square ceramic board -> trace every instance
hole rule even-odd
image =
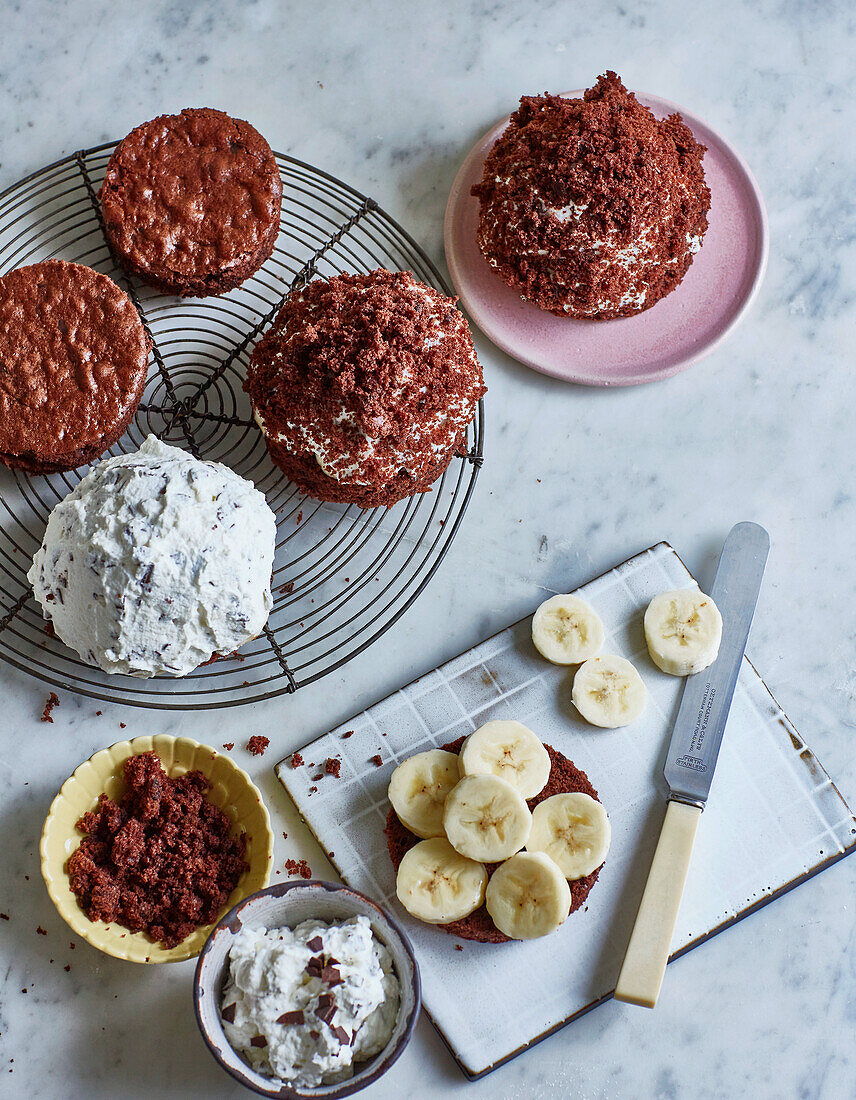
[[[528,617],[405,687],[301,750],[306,765],[294,769],[290,757],[276,765],[279,778],[345,883],[386,904],[401,920],[413,943],[422,974],[424,1006],[463,1071],[472,1078],[483,1075],[612,995],[664,815],[667,791],[661,771],[684,680],[661,673],[648,658],[642,627],[644,609],[657,592],[696,584],[672,547],[662,542],[578,589],[603,619],[607,634],[604,652],[620,653],[637,665],[650,695],[646,711],[631,726],[609,732],[584,724],[570,701],[573,670],[549,664],[533,648]],[[612,822],[612,849],[586,904],[547,940],[490,945],[461,940],[409,917],[395,897],[395,877],[382,831],[389,808],[386,792],[392,770],[407,756],[451,741],[493,718],[517,718],[584,769],[598,791]],[[835,786],[782,711],[749,661],[744,660],[708,805],[701,821],[671,950],[675,958],[856,848],[856,821]],[[340,777],[315,778],[328,757],[341,757]],[[512,998],[515,1011],[498,1014],[491,1008]]]

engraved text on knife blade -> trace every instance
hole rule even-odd
[[[699,758],[703,751],[708,724],[713,703],[717,693],[717,689],[708,680],[702,697],[689,748],[686,754],[678,757],[674,760],[675,765],[692,771],[703,772],[707,770],[707,766]]]

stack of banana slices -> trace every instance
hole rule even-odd
[[[641,676],[631,662],[621,656],[600,654],[605,638],[604,626],[594,609],[579,596],[559,594],[545,601],[536,611],[532,623],[532,639],[537,650],[551,662],[562,665],[579,665],[573,680],[572,700],[580,715],[592,725],[611,729],[627,725],[639,717],[645,707],[647,695]],[[696,588],[664,592],[654,598],[647,608],[644,619],[645,638],[651,659],[662,671],[678,676],[690,675],[708,667],[717,658],[722,632],[722,618],[712,599]]]
[[[510,939],[534,939],[555,931],[569,915],[572,900],[569,881],[586,877],[602,865],[609,849],[611,830],[603,805],[585,793],[565,793],[547,797],[531,811],[526,801],[540,794],[550,778],[551,757],[533,731],[517,721],[490,721],[466,738],[458,754],[437,748],[411,756],[394,770],[389,787],[389,801],[402,824],[422,840],[404,855],[397,872],[397,897],[412,915],[431,924],[447,924],[467,917],[484,903],[496,928]],[[499,865],[489,874],[486,864]]]

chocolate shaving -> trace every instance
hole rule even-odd
[[[221,1018],[231,1023],[235,1021],[236,1008],[236,1003],[234,1002],[224,1007],[221,1011]]]
[[[348,1033],[344,1028],[339,1025],[336,1025],[331,1028],[333,1034],[338,1040],[341,1046],[350,1045],[350,1038]]]
[[[307,946],[311,951],[316,952],[320,951],[323,947],[323,939],[319,936],[315,936],[307,942]]]
[[[305,1021],[305,1016],[303,1010],[295,1010],[293,1011],[287,1011],[277,1018],[276,1022],[283,1025],[302,1025]]]
[[[334,986],[342,983],[343,979],[341,977],[339,970],[332,966],[325,966],[320,975],[321,981],[330,986]]]
[[[306,963],[305,972],[311,977],[315,977],[320,978],[323,972],[324,966],[323,956],[318,956],[314,956]]]
[[[333,1004],[322,1006],[316,1007],[314,1015],[329,1025],[336,1014],[336,1009]]]
[[[250,1044],[254,1047],[260,1048],[264,1048],[268,1045],[265,1037],[260,1035],[256,1035],[250,1039]]]

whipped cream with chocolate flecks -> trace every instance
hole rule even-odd
[[[216,654],[230,653],[261,633],[272,606],[270,586],[276,531],[275,518],[261,491],[224,465],[201,460],[150,435],[138,452],[108,459],[95,466],[50,514],[42,545],[28,574],[36,598],[57,636],[87,662],[108,672],[147,677],[161,673],[183,676]]]
[[[229,956],[229,968],[221,1003],[221,1017],[228,1042],[257,1071],[297,1086],[317,1086],[353,1077],[355,1063],[365,1061],[385,1049],[394,1029],[401,995],[389,951],[374,935],[368,918],[360,915],[338,924],[309,920],[293,928],[243,927],[234,937]]]

